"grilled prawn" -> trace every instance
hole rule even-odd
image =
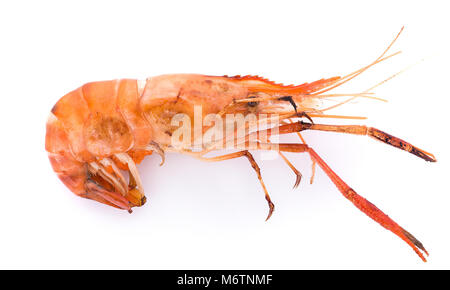
[[[76,195],[131,212],[132,207],[142,206],[146,201],[140,176],[136,166],[145,156],[155,153],[161,155],[163,164],[165,152],[176,152],[190,155],[203,160],[212,162],[244,157],[248,159],[262,186],[269,208],[268,219],[272,214],[274,207],[262,178],[259,167],[249,150],[275,150],[297,175],[296,187],[300,181],[301,175],[282,153],[289,152],[308,153],[315,164],[321,167],[343,195],[365,214],[401,238],[426,262],[423,253],[428,254],[422,244],[412,235],[391,219],[374,205],[359,195],[343,181],[305,141],[301,143],[277,143],[270,141],[270,135],[279,134],[300,133],[305,130],[316,130],[365,135],[413,154],[427,161],[437,161],[433,155],[383,131],[370,127],[355,125],[331,125],[314,123],[313,119],[322,117],[335,118],[347,118],[343,116],[325,115],[325,111],[338,105],[323,109],[321,99],[343,96],[327,92],[349,81],[374,65],[394,55],[385,55],[396,40],[372,63],[344,77],[334,77],[300,85],[281,85],[256,76],[212,76],[188,74],[163,75],[142,80],[125,79],[88,83],[62,97],[52,109],[47,122],[46,148],[52,166],[61,181]],[[236,130],[226,131],[222,137],[206,142],[202,139],[196,151],[193,146],[199,143],[195,128],[188,126],[186,142],[174,144],[174,136],[179,136],[179,127],[174,120],[179,116],[185,116],[190,126],[196,117],[196,109],[201,107],[200,119],[213,115],[216,121],[223,120],[231,114],[246,116],[255,116],[255,123],[245,125],[244,134],[236,137]],[[223,148],[224,144],[231,145],[238,152],[206,158],[207,153]],[[263,129],[254,126],[270,119],[277,121],[276,130]],[[370,97],[371,89],[362,93],[345,95],[349,98],[337,105],[343,104],[357,97]],[[211,129],[211,125],[206,127],[204,121],[200,120],[200,137]]]

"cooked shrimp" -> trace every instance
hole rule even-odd
[[[305,130],[327,131],[369,136],[375,139],[413,154],[427,161],[436,162],[435,156],[381,130],[360,125],[332,125],[315,123],[313,119],[324,117],[340,119],[358,119],[359,117],[327,115],[323,112],[357,98],[367,98],[376,99],[371,92],[373,88],[360,93],[344,94],[331,94],[327,92],[340,86],[377,64],[396,54],[386,55],[394,42],[372,63],[344,77],[333,77],[299,85],[282,85],[257,76],[214,76],[190,74],[176,74],[151,77],[145,80],[125,79],[88,83],[62,97],[52,109],[47,122],[46,147],[52,167],[62,182],[76,195],[131,212],[133,207],[142,206],[146,201],[140,175],[136,166],[146,156],[155,152],[161,156],[163,164],[165,151],[188,154],[205,161],[216,162],[241,157],[248,159],[260,182],[269,207],[268,220],[274,211],[274,206],[261,175],[261,171],[250,150],[270,150],[278,152],[297,176],[296,187],[302,176],[282,152],[308,153],[313,161],[325,172],[341,193],[359,209],[381,225],[401,238],[426,262],[423,253],[428,254],[422,244],[412,235],[401,227],[374,205],[359,195],[343,181],[305,141],[301,143],[279,143],[270,141],[271,136],[283,134],[298,133]],[[227,124],[226,117],[239,114],[245,117],[255,116],[254,122],[245,126],[245,134],[238,136],[236,127],[219,138],[205,142],[202,136],[211,132],[212,122],[205,126],[207,116],[215,116],[215,121],[223,121]],[[175,139],[181,137],[179,124],[183,117],[188,119],[188,130],[183,142],[174,144]],[[209,153],[230,145],[239,151],[220,156],[206,157]],[[326,100],[344,97],[349,99],[325,108]],[[276,121],[276,127],[262,129],[257,125],[269,121]],[[200,129],[191,126],[197,117],[200,107]]]

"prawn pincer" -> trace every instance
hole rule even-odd
[[[46,149],[50,162],[59,179],[76,195],[131,212],[133,207],[141,207],[146,201],[141,179],[136,165],[146,156],[155,153],[161,156],[163,165],[165,152],[175,152],[189,155],[208,162],[217,162],[242,157],[248,159],[259,180],[269,207],[268,220],[274,211],[274,206],[262,177],[260,168],[250,152],[254,150],[276,151],[297,176],[295,188],[300,182],[302,176],[282,152],[308,153],[314,165],[318,164],[346,199],[371,218],[406,242],[424,262],[428,254],[421,242],[391,219],[373,204],[359,195],[343,181],[305,141],[301,135],[302,130],[315,130],[367,136],[410,153],[426,161],[436,162],[433,155],[403,140],[375,128],[358,125],[336,125],[315,123],[318,118],[355,119],[360,117],[330,115],[325,112],[359,97],[377,99],[371,92],[376,86],[358,94],[332,94],[327,92],[346,83],[371,67],[397,54],[386,55],[400,33],[375,61],[343,77],[333,77],[299,85],[285,85],[276,83],[258,76],[214,76],[190,74],[174,74],[151,77],[145,80],[123,79],[88,83],[62,97],[53,107],[47,122]],[[291,133],[297,133],[303,142],[295,143],[285,143],[275,142],[270,138]],[[232,148],[235,152],[217,156],[205,156],[224,148]],[[324,102],[347,96],[344,101],[325,107]],[[241,116],[246,122],[234,127],[239,118],[235,116]],[[229,131],[230,123],[234,124]],[[265,127],[260,125],[271,123]]]

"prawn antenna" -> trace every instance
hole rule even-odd
[[[425,60],[425,58],[423,58],[418,61],[397,72],[393,74],[387,78],[371,87],[359,94],[356,94],[348,99],[341,102],[332,106],[326,108],[320,111],[326,111],[337,107],[347,103],[359,97],[362,97],[369,98],[386,102],[388,101],[385,99],[380,98],[371,96],[367,96],[366,94],[372,94],[371,91],[392,79],[405,72],[411,69],[412,68]],[[320,97],[327,96],[325,95],[321,95],[323,96],[318,96]],[[349,94],[346,95],[349,96]]]
[[[330,86],[325,88],[322,90],[312,95],[318,95],[335,88],[340,86],[346,83],[352,79],[356,77],[371,67],[381,62],[401,53],[401,51],[399,51],[387,56],[385,56],[386,54],[394,44],[399,37],[402,32],[404,28],[403,26],[394,39],[377,59],[368,65],[353,72],[343,77],[337,82]]]

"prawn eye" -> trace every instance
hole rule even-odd
[[[256,102],[249,102],[246,104],[250,107],[256,107],[257,106],[259,102],[255,101]],[[248,98],[256,98],[256,96],[251,96]]]

